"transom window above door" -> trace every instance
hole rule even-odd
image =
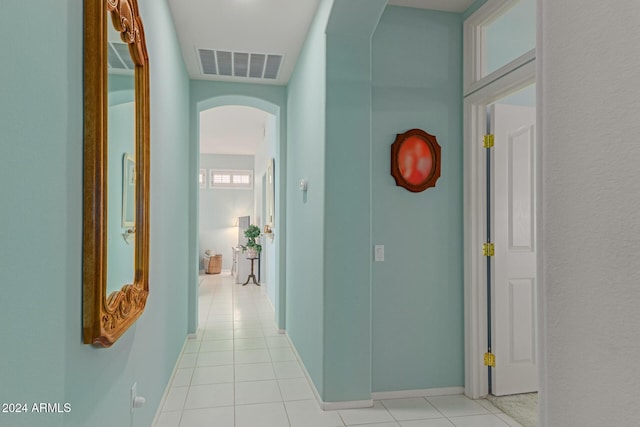
[[[536,36],[536,0],[489,0],[464,22],[464,59],[468,64],[465,68],[464,85],[465,96],[535,59]]]

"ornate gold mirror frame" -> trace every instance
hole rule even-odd
[[[149,253],[149,70],[144,32],[136,0],[84,0],[84,208],[83,233],[83,343],[109,347],[132,325],[143,312],[148,295]],[[119,290],[107,295],[107,202],[108,160],[107,119],[108,103],[107,38],[108,12],[115,29],[120,32],[122,40],[129,45],[129,51],[135,67],[135,156],[136,160],[135,181],[135,223],[134,274],[133,283],[125,285]]]

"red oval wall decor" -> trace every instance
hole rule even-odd
[[[391,174],[394,178],[397,186],[403,187],[412,192],[421,192],[430,187],[435,187],[437,181],[440,176],[441,149],[435,136],[419,129],[412,129],[402,134],[398,134],[394,142],[391,146]]]

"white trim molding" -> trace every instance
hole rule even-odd
[[[485,37],[485,26],[497,18],[507,10],[516,4],[520,0],[489,0],[484,4],[478,10],[464,21],[463,28],[463,57],[466,61],[463,73],[464,95],[468,94],[473,84],[482,79],[486,66]]]
[[[536,82],[536,53],[535,48],[483,78],[484,69],[484,26],[516,3],[518,0],[489,0],[464,22],[464,140],[463,153],[464,175],[463,179],[464,221],[464,272],[465,342],[465,395],[475,400],[488,395],[488,377],[483,356],[487,349],[487,323],[486,258],[482,256],[481,248],[486,239],[486,164],[482,138],[487,129],[486,116],[486,107],[496,101]]]
[[[307,381],[312,389],[314,396],[321,410],[326,411],[332,410],[355,409],[373,407],[374,404],[373,399],[353,401],[327,402],[323,401],[319,393],[296,348],[286,331],[284,333],[296,357],[296,358],[304,373]]]
[[[502,97],[535,83],[535,60],[494,82],[465,98],[464,105],[464,188],[463,193],[465,210],[464,215],[464,295],[465,317],[465,394],[472,399],[477,399],[488,394],[487,372],[484,363],[483,356],[487,349],[487,309],[486,304],[487,296],[485,280],[486,276],[486,259],[482,254],[481,248],[486,239],[486,180],[486,165],[482,138],[486,131],[486,107]]]
[[[463,150],[464,174],[463,196],[464,200],[464,222],[463,226],[464,240],[464,290],[465,324],[465,393],[468,397],[476,399],[487,394],[487,387],[483,383],[483,346],[487,341],[486,307],[482,304],[486,299],[486,289],[482,286],[484,277],[486,277],[486,264],[477,253],[484,243],[486,232],[486,222],[484,212],[486,212],[486,199],[481,195],[486,194],[486,180],[482,178],[485,169],[482,163],[482,151],[479,137],[487,132],[484,110],[466,100],[464,106],[464,146]]]
[[[528,52],[510,62],[484,77],[473,82],[465,89],[464,97],[471,95],[479,90],[500,79],[507,78],[517,70],[535,61],[536,53],[534,48]]]
[[[536,237],[539,243],[543,242],[543,232],[544,228],[543,215],[543,169],[542,162],[543,156],[542,139],[544,134],[543,108],[545,104],[544,95],[544,74],[543,70],[544,58],[543,35],[545,35],[543,15],[543,1],[538,0],[537,4],[536,41],[537,56],[536,67],[536,107],[537,111],[536,118],[537,151],[536,155],[541,164],[536,172],[537,179],[536,186],[539,190],[536,196],[539,201],[536,213]],[[548,425],[547,418],[548,410],[546,365],[547,319],[545,308],[545,297],[547,293],[544,272],[544,250],[538,250],[537,268],[538,288],[537,304],[538,308],[537,318],[538,336],[538,343],[539,385],[537,416],[537,423],[539,427],[544,427]]]
[[[459,395],[464,393],[464,387],[445,387],[441,388],[422,389],[410,390],[406,390],[382,392],[376,392],[372,393],[372,399],[375,400],[396,399],[403,398],[424,397],[452,395]]]

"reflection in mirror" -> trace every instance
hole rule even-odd
[[[275,226],[275,181],[274,177],[275,161],[273,158],[268,160],[266,181],[267,189],[267,212],[266,223],[272,231]]]
[[[132,155],[126,152],[123,158],[123,172],[122,181],[123,185],[122,204],[122,228],[134,227],[135,223],[135,161]],[[131,230],[131,232],[135,232],[135,230]]]
[[[84,0],[85,24],[85,73],[84,77],[85,115],[85,159],[83,251],[83,331],[85,343],[109,347],[128,329],[143,312],[148,294],[149,142],[148,61],[143,29],[136,0]]]
[[[134,271],[134,262],[133,229],[135,222],[134,213],[135,177],[133,173],[135,142],[135,129],[134,70],[128,52],[128,46],[121,42],[119,35],[108,22],[109,27],[108,62],[109,66],[108,85],[108,128],[107,132],[108,146],[108,211],[107,218],[108,242],[107,265],[107,295],[120,290],[124,284],[133,283]],[[122,61],[122,53],[127,53],[127,61]],[[124,48],[117,49],[118,45]]]

